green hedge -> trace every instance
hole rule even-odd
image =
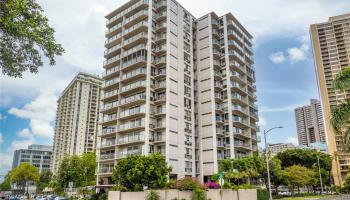
[[[269,200],[269,194],[267,190],[268,189],[257,189],[257,200]]]

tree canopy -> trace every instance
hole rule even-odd
[[[90,152],[80,156],[76,155],[70,156],[63,159],[59,168],[57,172],[57,176],[55,176],[57,180],[56,184],[51,183],[59,188],[67,188],[69,183],[69,182],[73,182],[74,186],[76,188],[94,185],[96,180],[95,174],[96,166],[96,157],[95,152]]]
[[[26,162],[22,163],[17,167],[13,169],[9,172],[9,178],[12,183],[15,183],[23,190],[21,191],[25,191],[25,186],[26,186],[28,182],[32,181],[35,182],[39,181],[40,177],[38,168],[37,168],[31,164]]]
[[[159,154],[152,154],[148,156],[139,155],[127,157],[120,160],[115,167],[113,171],[113,178],[117,185],[117,186],[121,187],[126,188],[131,191],[139,191],[143,190],[143,187],[146,186],[150,189],[157,189],[164,188],[169,180],[167,176],[171,171],[171,167],[169,167],[165,160],[163,156]]]
[[[39,67],[43,66],[41,55],[44,55],[48,60],[50,65],[55,65],[55,56],[64,54],[64,50],[61,45],[56,43],[54,36],[54,29],[49,26],[47,18],[43,14],[43,10],[39,4],[34,0],[2,0],[0,3],[0,66],[3,74],[12,77],[22,77],[24,71],[29,71],[32,73],[37,73]]]

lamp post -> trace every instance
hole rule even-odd
[[[266,164],[267,168],[268,179],[269,195],[269,199],[272,200],[272,198],[271,184],[270,175],[269,164],[268,153],[268,149],[266,137],[268,133],[274,129],[280,128],[284,128],[281,126],[277,126],[279,127],[274,127],[266,131],[264,129],[264,133],[265,149]]]

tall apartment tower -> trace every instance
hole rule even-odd
[[[310,32],[313,46],[313,50],[320,94],[324,115],[327,138],[328,152],[337,159],[333,159],[332,173],[336,185],[341,185],[349,169],[349,163],[350,156],[344,147],[344,139],[342,135],[334,132],[329,122],[331,110],[332,107],[340,103],[344,100],[350,98],[350,92],[342,93],[333,89],[332,84],[335,77],[341,69],[350,67],[350,13],[329,18],[328,22],[320,23],[311,25]]]
[[[228,158],[235,158],[250,155],[257,150],[258,112],[256,104],[256,96],[254,64],[252,46],[252,37],[248,32],[231,13],[226,14],[222,16],[218,16],[214,13],[210,13],[196,20],[196,59],[197,95],[199,144],[200,148],[199,154],[200,160],[199,168],[201,176],[200,179],[205,182],[209,180],[211,175],[218,172],[218,164],[220,160]]]
[[[180,5],[175,1],[131,0],[106,16],[107,20],[105,60],[104,64],[105,72],[103,76],[104,82],[101,110],[102,117],[100,121],[101,129],[99,136],[100,143],[97,150],[98,154],[98,187],[110,186],[113,167],[119,159],[129,155],[138,154],[148,155],[154,153],[159,153],[165,156],[166,160],[173,168],[170,177],[179,178],[186,176],[195,176],[194,116],[193,53],[192,25],[194,18]]]
[[[84,153],[94,151],[96,147],[96,140],[98,127],[99,99],[102,83],[102,79],[96,76],[80,72],[71,82],[63,92],[58,101],[53,147],[53,158],[52,171],[56,172],[62,160],[68,155],[80,155]]]
[[[303,106],[295,109],[295,114],[297,130],[298,140],[299,145],[303,145],[310,146],[311,143],[326,143],[326,139],[325,132],[323,115],[322,108],[320,101],[315,99],[311,99],[310,101],[310,105]]]
[[[112,170],[119,159],[135,154],[148,155],[154,153],[161,153],[172,168],[169,178],[197,177],[204,181],[204,168],[207,176],[216,173],[218,166],[218,161],[226,156],[237,156],[250,155],[256,148],[256,130],[257,112],[255,103],[254,71],[252,65],[251,37],[231,14],[220,17],[209,14],[207,20],[198,21],[175,0],[131,0],[107,15],[106,46],[103,78],[105,82],[101,99],[101,112],[100,129],[98,137],[99,142],[97,150],[98,160],[97,187],[108,187],[112,185]],[[216,23],[212,24],[211,15],[215,16]],[[214,91],[218,91],[221,98],[216,98]],[[201,153],[212,151],[202,158]],[[201,43],[203,35],[207,44]],[[212,142],[212,149],[205,145]],[[206,98],[211,103],[201,101]],[[206,121],[209,117],[213,121]],[[217,33],[211,33],[215,29]]]

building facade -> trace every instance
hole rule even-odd
[[[310,105],[299,107],[294,110],[295,112],[296,125],[297,129],[298,141],[299,145],[304,145],[308,146],[312,143],[326,143],[326,138],[324,125],[324,121],[321,103],[319,100],[311,99],[310,101]]]
[[[58,101],[53,147],[53,158],[52,171],[55,173],[64,157],[68,155],[80,155],[84,153],[94,151],[96,147],[96,141],[98,125],[99,101],[102,83],[102,79],[96,76],[80,72],[71,82],[63,92]]]
[[[22,149],[16,150],[14,151],[12,168],[15,168],[24,162],[27,162],[38,168],[40,173],[46,170],[50,170],[50,166],[52,159],[52,146],[43,145],[39,145],[33,144],[34,145],[29,145],[27,149]]]
[[[268,144],[268,149],[269,153],[273,156],[277,155],[279,153],[289,149],[293,149],[296,147],[291,143],[277,143],[275,144]]]
[[[103,78],[105,82],[101,99],[100,126],[97,151],[98,167],[97,185],[101,188],[112,186],[112,171],[114,166],[121,158],[134,154],[148,155],[154,153],[161,153],[172,167],[171,178],[196,177],[204,180],[204,170],[208,175],[217,171],[217,163],[228,151],[232,156],[250,155],[253,149],[257,149],[255,137],[250,136],[257,133],[251,130],[251,124],[256,131],[257,112],[256,107],[251,110],[249,105],[255,106],[254,85],[254,76],[251,46],[251,37],[240,24],[236,36],[232,35],[234,30],[227,32],[229,27],[234,29],[233,23],[239,24],[231,14],[215,18],[216,22],[213,26],[210,16],[215,14],[207,15],[207,20],[199,22],[184,8],[177,2],[173,0],[131,0],[107,15],[106,46]],[[236,131],[242,139],[235,141],[233,134],[234,123],[243,128]],[[234,62],[238,49],[241,56],[240,65],[230,66],[229,61]],[[242,94],[242,99],[233,100],[234,96],[231,92],[235,91]],[[242,43],[234,49],[234,38]],[[215,102],[217,93],[221,95],[220,104]],[[231,108],[231,102],[240,102],[236,106]],[[208,156],[202,157],[202,152],[208,152]],[[205,144],[212,142],[211,149]],[[199,39],[205,37],[206,44]],[[203,56],[209,58],[205,61],[201,60]],[[235,66],[239,72],[233,74]],[[227,125],[226,134],[223,129]],[[198,24],[203,24],[200,30]],[[222,131],[216,134],[220,127]],[[202,100],[206,98],[209,103]],[[202,167],[204,163],[209,166]],[[235,143],[238,147],[234,150]],[[217,159],[219,152],[221,157]],[[204,85],[207,89],[199,86]],[[214,82],[217,78],[221,79]],[[215,28],[216,32],[212,33]]]
[[[344,100],[350,98],[350,92],[344,93],[336,91],[332,88],[332,84],[335,77],[341,69],[346,68],[350,66],[350,13],[338,16],[330,17],[327,22],[320,23],[311,25],[310,32],[313,46],[313,50],[320,94],[324,114],[328,151],[328,152],[337,159],[333,159],[332,172],[335,184],[340,185],[342,184],[349,169],[349,154],[344,146],[342,134],[335,133],[329,122],[332,107],[339,104]]]
[[[257,115],[255,76],[252,46],[252,37],[248,32],[231,13],[222,16],[218,16],[214,13],[210,13],[196,20],[196,79],[198,118],[199,143],[200,149],[199,154],[200,160],[199,167],[200,179],[205,182],[209,180],[212,175],[218,172],[218,164],[220,160],[228,158],[234,158],[251,155],[253,151],[257,151],[258,113]]]

